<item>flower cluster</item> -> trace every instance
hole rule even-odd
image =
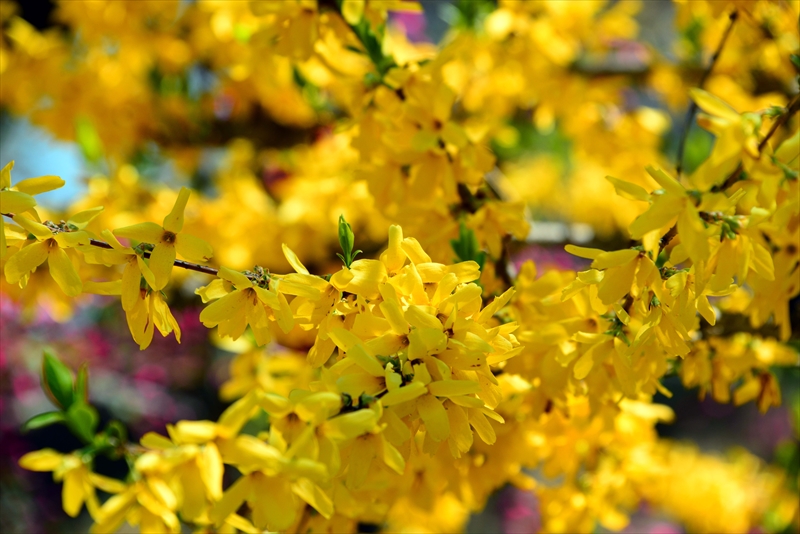
[[[762,412],[782,402],[775,366],[798,366],[789,302],[800,295],[800,169],[796,85],[790,73],[799,43],[787,22],[798,8],[787,2],[677,2],[678,65],[637,40],[636,4],[629,2],[460,2],[442,46],[410,42],[387,15],[420,11],[416,2],[373,0],[289,0],[280,2],[60,2],[56,16],[70,36],[38,31],[1,5],[0,75],[19,81],[0,94],[0,103],[78,145],[107,176],[95,175],[69,215],[46,210],[35,197],[65,184],[53,175],[11,182],[12,161],[0,171],[0,260],[3,294],[29,308],[46,301],[61,320],[96,295],[118,296],[134,342],[145,351],[158,331],[181,342],[181,329],[173,313],[179,293],[204,303],[198,317],[218,344],[237,352],[219,396],[232,403],[216,421],[181,420],[131,443],[118,422],[101,426],[90,400],[86,367],[75,375],[52,355],[43,358],[42,385],[58,410],[33,417],[27,430],[63,422],[85,445],[69,454],[46,449],[22,456],[22,468],[52,472],[64,485],[64,510],[74,518],[85,505],[97,533],[117,531],[125,521],[145,532],[358,532],[368,524],[393,530],[456,531],[506,483],[537,494],[543,531],[623,530],[637,505],[648,501],[698,531],[745,530],[768,523],[776,531],[800,520],[795,492],[780,473],[746,453],[724,460],[657,437],[655,425],[675,418],[669,407],[652,403],[657,393],[669,397],[667,377],[719,402],[755,403]],[[528,239],[531,215],[591,223],[600,235],[624,234],[595,246],[565,245],[581,268],[545,270],[530,261],[513,270],[511,256]],[[688,128],[678,141],[678,166],[673,173],[660,147],[671,122],[667,111],[683,105],[689,94],[689,119],[716,139],[705,158],[690,153],[702,144]],[[190,176],[200,196],[154,184],[151,164]],[[128,460],[124,481],[102,476],[94,468],[98,456]],[[716,49],[698,88],[695,61]],[[720,525],[699,505],[712,507],[730,522]],[[642,104],[661,98],[667,110]]]

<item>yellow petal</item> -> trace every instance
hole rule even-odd
[[[388,249],[381,254],[380,259],[384,264],[388,272],[394,272],[402,268],[406,260],[406,256],[401,246],[403,238],[402,228],[396,224],[389,227],[388,238]]]
[[[306,274],[292,273],[283,277],[277,285],[277,291],[284,294],[299,296],[315,301],[319,300],[321,296],[321,292],[327,289],[329,285],[326,281],[318,277]]]
[[[12,218],[16,223],[35,236],[40,239],[45,239],[53,237],[53,232],[48,228],[42,224],[20,215],[16,215]]]
[[[256,292],[260,301],[268,306],[274,310],[279,310],[281,306],[280,301],[276,292],[269,290],[256,286],[252,287]]]
[[[450,434],[449,420],[446,411],[442,405],[442,402],[431,395],[425,395],[417,400],[417,406],[420,416],[425,423],[426,431],[431,438],[436,441],[442,441],[448,438]]]
[[[583,247],[581,247],[569,244],[565,246],[565,251],[573,255],[584,258],[589,259],[594,259],[605,252],[603,250]]]
[[[332,275],[330,281],[333,286],[338,290],[341,291],[345,290],[354,277],[354,275],[351,270],[346,267],[344,267]]]
[[[715,325],[716,319],[716,315],[714,310],[709,303],[708,299],[705,295],[701,295],[697,300],[696,307],[697,305],[697,310],[712,326]]]
[[[140,298],[140,288],[141,274],[135,263],[129,262],[123,271],[121,282],[121,302],[123,309],[127,311],[131,309]]]
[[[154,290],[161,290],[166,286],[170,279],[172,270],[176,256],[176,251],[173,245],[163,244],[157,244],[151,253],[149,260],[149,267],[153,274],[155,283]]]
[[[436,317],[425,311],[420,307],[415,305],[410,305],[407,309],[404,315],[409,324],[419,329],[429,328],[441,330],[443,329],[441,322]]]
[[[353,359],[359,367],[374,377],[384,377],[384,370],[381,365],[375,357],[367,353],[363,346],[359,343],[347,351],[347,357]]]
[[[172,449],[176,445],[166,437],[154,432],[148,432],[141,438],[140,443],[143,447],[158,450]]]
[[[480,279],[481,274],[479,265],[474,261],[470,260],[451,265],[446,266],[444,273],[446,274],[451,273],[456,275],[458,283],[466,283]]]
[[[362,342],[360,338],[348,330],[340,327],[330,329],[329,335],[339,349],[345,352],[349,351],[352,348]]]
[[[610,252],[605,252],[597,256],[590,266],[594,269],[603,270],[622,265],[634,260],[635,258],[639,256],[639,251],[632,249],[627,249]]]
[[[65,185],[65,181],[58,176],[50,175],[43,176],[25,179],[16,183],[14,187],[16,190],[29,195],[35,195],[54,190],[59,188]]]
[[[490,445],[496,443],[496,434],[493,428],[482,412],[477,409],[468,409],[469,415],[469,421],[480,437],[485,443]]]
[[[184,211],[190,195],[190,190],[182,186],[171,212],[164,218],[163,227],[166,230],[177,234],[182,230],[184,223]]]
[[[146,243],[156,244],[160,242],[165,230],[160,226],[151,222],[145,222],[113,230],[113,235]]]
[[[429,255],[425,253],[418,241],[414,238],[407,238],[402,241],[401,247],[413,264],[422,263],[430,263],[431,259]]]
[[[84,231],[74,231],[76,232],[59,233],[55,234],[53,238],[61,248],[74,248],[83,245],[89,245],[90,241],[89,234]]]
[[[649,166],[645,169],[655,181],[656,180],[667,193],[678,196],[683,196],[685,193],[685,189],[671,176],[661,169]]]
[[[252,282],[242,273],[235,271],[224,266],[220,266],[218,273],[218,277],[222,279],[230,282],[238,289],[242,289],[253,286]]]
[[[286,334],[287,334],[293,329],[294,325],[293,313],[284,294],[278,293],[279,308],[275,314],[276,320],[280,329]]]
[[[480,386],[477,382],[469,380],[442,380],[429,383],[428,388],[430,394],[439,397],[449,397],[466,395],[480,392]]]
[[[64,455],[50,448],[28,453],[19,459],[19,465],[25,469],[33,471],[53,471],[60,466]]]
[[[350,489],[361,489],[369,474],[372,462],[376,454],[375,446],[371,437],[369,437],[354,440],[350,453],[352,458],[357,458],[357,461],[350,462],[348,469],[346,481],[346,486]]]
[[[83,282],[83,292],[86,293],[101,295],[121,295],[122,287],[122,283],[119,279],[118,281],[98,282],[87,281]]]
[[[21,279],[44,262],[48,257],[48,247],[47,243],[41,242],[37,242],[24,247],[10,257],[4,268],[6,279],[9,283],[14,284],[18,283]]]
[[[269,478],[262,475],[252,477],[252,498],[249,502],[253,513],[253,522],[256,527],[273,531],[281,531],[286,529],[294,523],[297,511],[294,499],[288,481],[282,478]]]
[[[455,446],[459,454],[454,454],[455,457],[459,457],[460,453],[467,452],[471,447],[473,443],[473,435],[466,412],[461,406],[449,402],[445,404],[450,424],[451,432],[450,440]]]
[[[355,25],[359,23],[364,14],[365,0],[343,0],[341,4],[341,10],[343,18],[351,25]]]
[[[0,191],[0,212],[5,213],[10,213],[14,214],[26,211],[37,205],[36,200],[28,194],[21,192],[4,190],[6,191]]]
[[[356,398],[365,393],[368,395],[376,395],[385,389],[383,381],[379,378],[363,372],[359,368],[355,367],[342,374],[336,381],[336,388],[340,391],[349,395],[354,398]]]
[[[117,239],[115,235],[108,229],[101,230],[101,235],[106,242],[114,249],[122,252],[133,253],[133,251],[130,247],[126,247],[121,244]]]
[[[647,211],[637,217],[629,227],[629,231],[633,239],[641,239],[649,232],[664,228],[672,224],[677,217],[684,205],[683,199],[672,196],[667,197],[663,196],[656,198]]]
[[[95,473],[89,472],[88,477],[92,485],[106,492],[115,494],[123,492],[128,487],[124,482],[101,475]]]
[[[632,261],[624,265],[607,270],[603,279],[599,286],[598,295],[603,304],[610,305],[621,298],[631,290],[635,272],[638,262]]]
[[[175,247],[180,255],[190,261],[205,262],[209,261],[213,255],[213,249],[205,240],[188,234],[181,234],[176,236],[175,243]]]
[[[247,297],[243,290],[236,290],[214,302],[208,306],[201,312],[199,317],[201,322],[208,327],[214,326],[230,318],[236,310],[244,307]]]
[[[203,480],[210,498],[215,501],[221,499],[223,494],[222,490],[223,478],[223,463],[218,449],[214,443],[207,443],[204,447],[201,474]]]
[[[687,204],[677,219],[677,229],[680,241],[684,246],[689,256],[695,264],[707,260],[710,252],[709,239],[705,233],[705,227],[694,206]]]
[[[104,207],[100,206],[79,212],[71,216],[67,222],[82,230],[95,218],[104,210]]]
[[[71,261],[64,250],[58,247],[51,247],[48,256],[48,263],[50,274],[65,294],[73,297],[79,295],[82,291],[82,282]]]
[[[155,325],[161,333],[163,337],[174,331],[177,342],[180,343],[181,336],[181,332],[178,324],[174,317],[170,311],[160,292],[155,291],[150,293],[151,310],[151,314]]]
[[[702,110],[710,114],[727,120],[733,122],[739,122],[741,119],[740,115],[731,107],[726,103],[717,97],[699,88],[691,88],[689,91],[691,97]]]
[[[306,267],[302,263],[294,252],[284,243],[282,246],[282,250],[287,260],[291,266],[297,273],[306,274],[306,275],[310,274]]]
[[[10,160],[0,171],[0,189],[4,189],[12,187],[11,186],[10,171],[14,168],[14,160]]]
[[[194,290],[196,294],[201,296],[202,303],[206,303],[221,298],[228,294],[232,289],[230,283],[220,278],[214,280],[207,285]]]
[[[69,471],[65,474],[62,492],[62,506],[65,512],[71,517],[77,517],[81,509],[86,496],[84,489],[83,478],[85,471],[81,468],[77,468]]]
[[[395,334],[401,335],[409,333],[409,325],[405,318],[403,313],[396,301],[383,301],[379,306],[381,311],[384,315]]]
[[[650,201],[650,194],[645,189],[638,185],[609,176],[605,178],[614,185],[616,193],[626,199],[638,201]]]
[[[377,260],[356,260],[351,264],[350,271],[354,276],[347,285],[347,291],[360,295],[367,298],[376,298],[380,295],[379,290],[379,284],[385,282],[387,278],[386,268],[382,262]]]
[[[399,451],[386,439],[382,435],[378,438],[382,443],[382,457],[386,465],[397,473],[401,475],[405,472],[405,460]]]
[[[387,393],[380,399],[383,406],[386,407],[398,404],[412,400],[426,393],[428,388],[421,382],[412,382],[412,383],[395,390]]]
[[[589,373],[594,365],[593,352],[595,345],[586,350],[577,361],[573,369],[574,377],[579,380],[583,380]]]
[[[122,523],[131,507],[136,502],[136,493],[133,491],[126,491],[107,500],[100,509],[96,518],[96,523],[91,530],[92,534],[114,534]]]
[[[357,411],[335,417],[328,420],[322,424],[322,428],[326,436],[332,439],[344,441],[371,431],[377,423],[377,416],[374,410],[367,409],[363,409]]]
[[[211,441],[216,437],[217,431],[217,424],[211,421],[193,421],[183,420],[174,425],[171,435],[176,442],[182,444],[202,444]]]
[[[251,484],[251,480],[249,476],[242,476],[233,483],[225,492],[221,500],[217,502],[211,511],[210,518],[215,524],[220,525],[224,520],[238,509],[250,493],[252,488]]]
[[[752,266],[753,270],[760,276],[769,281],[775,280],[773,259],[768,249],[759,243],[753,243]]]
[[[292,484],[292,491],[312,507],[324,517],[329,520],[332,516],[334,511],[333,503],[330,497],[318,486],[308,479],[302,478]]]

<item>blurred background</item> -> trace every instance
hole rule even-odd
[[[0,51],[0,165],[16,159],[15,179],[58,173],[68,185],[36,198],[54,214],[73,206],[154,202],[153,214],[172,202],[162,194],[164,189],[187,184],[203,193],[205,210],[239,198],[241,214],[217,213],[210,221],[189,213],[196,236],[228,219],[240,228],[234,235],[257,235],[266,240],[256,253],[214,243],[222,263],[287,268],[275,245],[287,240],[308,264],[324,272],[334,254],[335,228],[293,205],[291,199],[307,193],[292,180],[303,178],[322,190],[341,175],[354,179],[348,168],[354,156],[343,148],[340,161],[320,162],[314,147],[338,145],[337,125],[348,112],[348,96],[325,84],[325,74],[314,63],[292,70],[279,63],[257,71],[257,57],[238,64],[247,41],[245,25],[224,29],[225,5],[184,0],[169,9],[152,8],[153,2],[135,2],[152,10],[149,28],[117,34],[125,19],[102,2],[0,1],[3,47]],[[542,84],[556,84],[563,72],[582,73],[586,83],[562,91],[581,95],[580,101],[557,103],[519,91],[502,103],[493,98],[504,89],[485,84],[502,69],[527,68],[520,64],[486,66],[464,89],[474,108],[488,106],[503,118],[486,137],[498,159],[492,177],[501,193],[524,204],[531,230],[516,236],[511,255],[515,266],[533,258],[539,270],[584,268],[587,263],[562,251],[565,242],[609,249],[628,243],[621,230],[636,213],[622,215],[601,180],[605,174],[642,177],[644,163],[674,161],[686,118],[686,89],[697,83],[725,24],[717,15],[667,0],[603,2],[575,22],[578,38],[567,58],[549,61]],[[77,440],[59,424],[21,435],[21,423],[51,408],[38,383],[41,352],[49,346],[73,369],[88,361],[91,371],[91,397],[104,422],[113,419],[123,422],[134,439],[179,419],[216,419],[227,405],[218,392],[230,377],[230,363],[240,347],[211,338],[199,322],[199,300],[192,292],[203,280],[187,275],[169,300],[183,333],[182,343],[158,336],[147,350],[140,352],[128,333],[123,312],[114,298],[88,297],[74,307],[58,300],[12,303],[5,281],[0,300],[0,531],[10,534],[87,532],[91,521],[86,512],[72,520],[60,509],[61,490],[48,473],[24,472],[16,463],[25,452],[55,445],[64,452],[78,447]],[[795,492],[800,464],[800,368],[777,368],[784,404],[762,416],[752,403],[739,407],[698,398],[698,391],[684,388],[677,374],[663,382],[674,396],[655,399],[676,411],[676,423],[658,426],[660,436],[694,442],[702,451],[734,456],[740,448],[785,469]],[[423,2],[423,13],[391,13],[389,25],[411,54],[421,55],[480,25],[496,6],[493,1]],[[730,52],[706,85],[727,91],[734,107],[782,105],[798,85],[773,62],[752,68],[744,91],[726,90],[737,78],[738,53]],[[529,533],[539,528],[538,504],[531,495],[508,487],[495,495],[486,511],[471,518],[467,532]],[[677,521],[643,506],[624,533],[670,534],[684,532]],[[695,169],[708,154],[714,138],[696,125],[689,132],[684,168]],[[385,228],[370,228],[367,214],[350,215],[365,250],[378,248]],[[328,232],[329,250],[305,250],[308,231]],[[791,302],[793,338],[789,344],[799,351],[800,301]],[[632,147],[622,150],[602,130],[609,122]],[[334,193],[321,200],[326,220],[341,209]],[[147,63],[144,75],[128,64],[119,67],[112,58]],[[122,199],[133,184],[149,193],[146,198]],[[109,461],[97,470],[119,476],[126,468]],[[303,347],[269,349],[302,359]],[[155,42],[138,50],[134,43],[149,31]],[[592,31],[613,35],[597,43],[580,33]],[[170,31],[163,18],[181,20],[185,31]],[[46,67],[59,74],[54,78],[36,77]],[[120,208],[113,224],[129,220]],[[566,116],[588,114],[579,124]],[[524,83],[509,72],[509,84]],[[747,38],[730,46],[746,49]],[[267,72],[276,79],[262,87]]]

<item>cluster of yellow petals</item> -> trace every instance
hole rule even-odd
[[[792,335],[788,303],[799,294],[800,191],[797,176],[800,133],[767,139],[766,105],[786,105],[784,94],[751,95],[755,70],[790,84],[788,54],[799,46],[787,20],[797,20],[797,7],[788,2],[734,2],[752,21],[730,43],[704,90],[690,90],[683,72],[652,50],[643,52],[643,83],[677,109],[689,94],[701,111],[697,123],[717,138],[709,158],[686,175],[672,176],[659,146],[670,119],[659,109],[622,103],[618,77],[581,72],[585,58],[614,58],[613,40],[634,37],[636,2],[500,2],[478,31],[455,31],[438,51],[410,43],[389,28],[380,51],[395,62],[381,67],[352,31],[361,25],[377,32],[390,11],[419,9],[413,2],[343,0],[337,13],[312,0],[279,2],[122,2],[60,3],[58,19],[82,31],[76,42],[92,51],[66,75],[61,68],[77,50],[55,34],[38,32],[0,5],[12,50],[0,40],[0,74],[20,81],[0,96],[9,109],[28,113],[44,97],[57,101],[31,117],[64,139],[77,138],[90,153],[92,127],[110,158],[123,163],[146,139],[156,139],[187,174],[199,169],[200,152],[191,142],[196,122],[213,122],[223,96],[238,103],[229,113],[236,120],[258,105],[277,123],[302,128],[333,119],[330,109],[314,109],[311,90],[323,90],[348,118],[340,128],[307,147],[261,151],[243,138],[229,142],[225,163],[215,176],[217,197],[189,200],[189,189],[144,191],[143,180],[132,165],[116,164],[109,178],[94,176],[73,215],[49,222],[33,196],[64,185],[55,175],[11,182],[11,163],[0,174],[0,219],[0,264],[10,291],[30,300],[86,294],[119,295],[134,342],[145,350],[155,334],[182,336],[165,294],[185,281],[181,262],[219,261],[216,278],[195,291],[205,304],[199,320],[239,353],[219,394],[233,403],[217,421],[179,421],[164,436],[150,432],[132,449],[133,469],[124,484],[93,473],[91,458],[45,450],[24,455],[20,465],[64,480],[64,510],[75,517],[84,503],[95,522],[93,532],[115,532],[125,521],[150,533],[181,532],[182,522],[206,532],[356,532],[360,523],[378,523],[393,531],[455,531],[507,483],[537,494],[544,532],[622,530],[640,502],[654,503],[697,532],[744,531],[771,515],[782,526],[799,517],[795,497],[778,474],[744,452],[729,462],[656,437],[655,424],[672,420],[671,410],[651,402],[670,373],[720,402],[756,402],[761,411],[780,404],[781,395],[770,365],[798,365],[797,352],[780,343]],[[621,230],[641,244],[611,251],[567,245],[568,252],[590,261],[584,271],[538,270],[532,261],[523,264],[510,287],[501,281],[508,240],[527,238],[527,208],[592,224],[601,234]],[[521,109],[543,137],[557,128],[572,142],[566,163],[546,154],[497,166],[489,144],[509,149],[521,133],[510,125]],[[333,214],[344,213],[378,253],[323,275],[336,237]],[[705,49],[712,49],[724,28],[720,2],[676,2],[678,23],[704,26]],[[482,270],[475,261],[454,262],[449,242],[464,224],[490,259]],[[219,83],[215,96],[177,97],[194,64],[208,65]],[[774,328],[775,336],[724,331],[723,313],[743,314],[753,330]],[[253,169],[267,161],[286,174],[263,187]],[[118,54],[100,46],[110,33],[119,36]],[[120,117],[111,111],[122,105],[137,111]],[[223,485],[227,465],[240,475]],[[114,494],[101,505],[94,489]],[[276,354],[274,342],[298,350]],[[759,36],[764,27],[780,39]]]

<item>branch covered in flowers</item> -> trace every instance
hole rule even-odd
[[[708,467],[687,479],[686,491],[705,491],[702,501],[748,503],[718,515],[743,532],[769,513],[788,525],[798,506],[779,476],[747,455],[745,471],[658,439],[655,424],[673,419],[670,409],[652,403],[655,394],[672,395],[662,382],[670,373],[720,402],[755,403],[762,412],[782,402],[774,366],[798,366],[798,353],[782,342],[793,336],[787,303],[797,296],[799,219],[797,158],[800,136],[782,131],[797,108],[796,96],[762,136],[763,112],[738,113],[720,98],[697,88],[689,93],[701,113],[697,123],[717,138],[710,155],[693,173],[678,178],[653,165],[663,121],[655,110],[618,110],[619,95],[596,80],[601,99],[575,102],[585,83],[575,62],[614,39],[564,38],[562,23],[615,35],[632,26],[625,2],[583,15],[567,4],[474,2],[460,5],[470,28],[486,18],[485,31],[462,31],[441,51],[430,55],[386,30],[386,10],[418,9],[412,2],[315,1],[191,4],[185,27],[200,27],[188,58],[218,67],[223,85],[244,103],[262,102],[285,121],[307,124],[312,105],[328,90],[346,130],[309,147],[308,161],[340,166],[318,182],[265,177],[292,216],[292,224],[274,227],[289,273],[203,266],[221,248],[248,244],[221,231],[271,207],[253,187],[240,181],[220,190],[222,201],[196,200],[216,247],[183,228],[190,190],[182,188],[164,219],[119,227],[101,217],[102,207],[80,210],[63,222],[41,221],[34,196],[64,184],[52,175],[11,183],[11,164],[0,172],[0,222],[0,260],[5,281],[30,295],[45,293],[119,295],[133,340],[145,350],[155,333],[182,335],[168,305],[175,266],[215,276],[196,292],[205,304],[198,318],[207,327],[250,348],[235,357],[222,394],[233,403],[217,421],[180,421],[130,444],[117,424],[101,430],[88,396],[88,372],[73,373],[51,355],[44,358],[42,384],[59,409],[28,422],[27,429],[64,422],[86,445],[66,455],[47,449],[24,455],[20,465],[64,480],[64,510],[75,516],[85,503],[98,532],[114,532],[125,520],[146,532],[180,532],[183,523],[204,531],[357,531],[363,521],[405,531],[413,520],[432,530],[453,531],[497,489],[509,483],[538,493],[549,531],[593,531],[596,523],[619,531],[641,500],[678,509],[685,524],[720,531],[707,512],[673,502],[674,474],[652,468],[656,462],[697,463]],[[590,262],[585,271],[546,270],[526,261],[514,279],[508,274],[509,242],[528,235],[524,201],[501,195],[485,176],[496,164],[488,143],[507,141],[511,117],[520,110],[543,131],[561,121],[582,151],[618,161],[618,144],[637,160],[608,182],[621,197],[608,200],[639,214],[615,226],[636,241],[633,247],[609,251],[569,245],[567,251]],[[179,64],[182,41],[169,34],[176,16],[165,3],[103,4],[99,27],[120,19],[113,9],[142,9],[146,22],[127,31],[157,31],[162,40],[136,37],[153,56],[170,49]],[[37,41],[20,21],[13,23],[14,69],[53,60],[47,36]],[[126,458],[131,469],[124,481],[98,476],[92,463],[98,454]],[[342,267],[327,275],[312,274],[309,261],[327,262],[328,240],[340,239]],[[719,326],[728,314],[746,317],[753,331],[722,336]],[[88,125],[79,121],[79,142],[88,156],[102,152]],[[244,142],[232,149],[231,178],[254,157]],[[148,113],[138,113],[127,126],[137,140],[154,128]],[[730,22],[703,80],[743,25]],[[109,152],[124,161],[133,142],[107,134]],[[283,361],[273,353],[274,342],[308,349]],[[167,91],[176,65],[150,71]],[[360,257],[353,228],[378,244]],[[313,244],[303,250],[282,242],[292,232]],[[534,468],[558,485],[538,484],[529,471]],[[473,83],[472,71],[488,71],[490,83]],[[541,84],[552,79],[571,89],[563,94]],[[745,498],[756,489],[770,502]],[[114,495],[101,504],[96,488]],[[63,16],[79,17],[67,2]],[[100,78],[114,80],[114,64]],[[645,130],[655,141],[639,144]]]

